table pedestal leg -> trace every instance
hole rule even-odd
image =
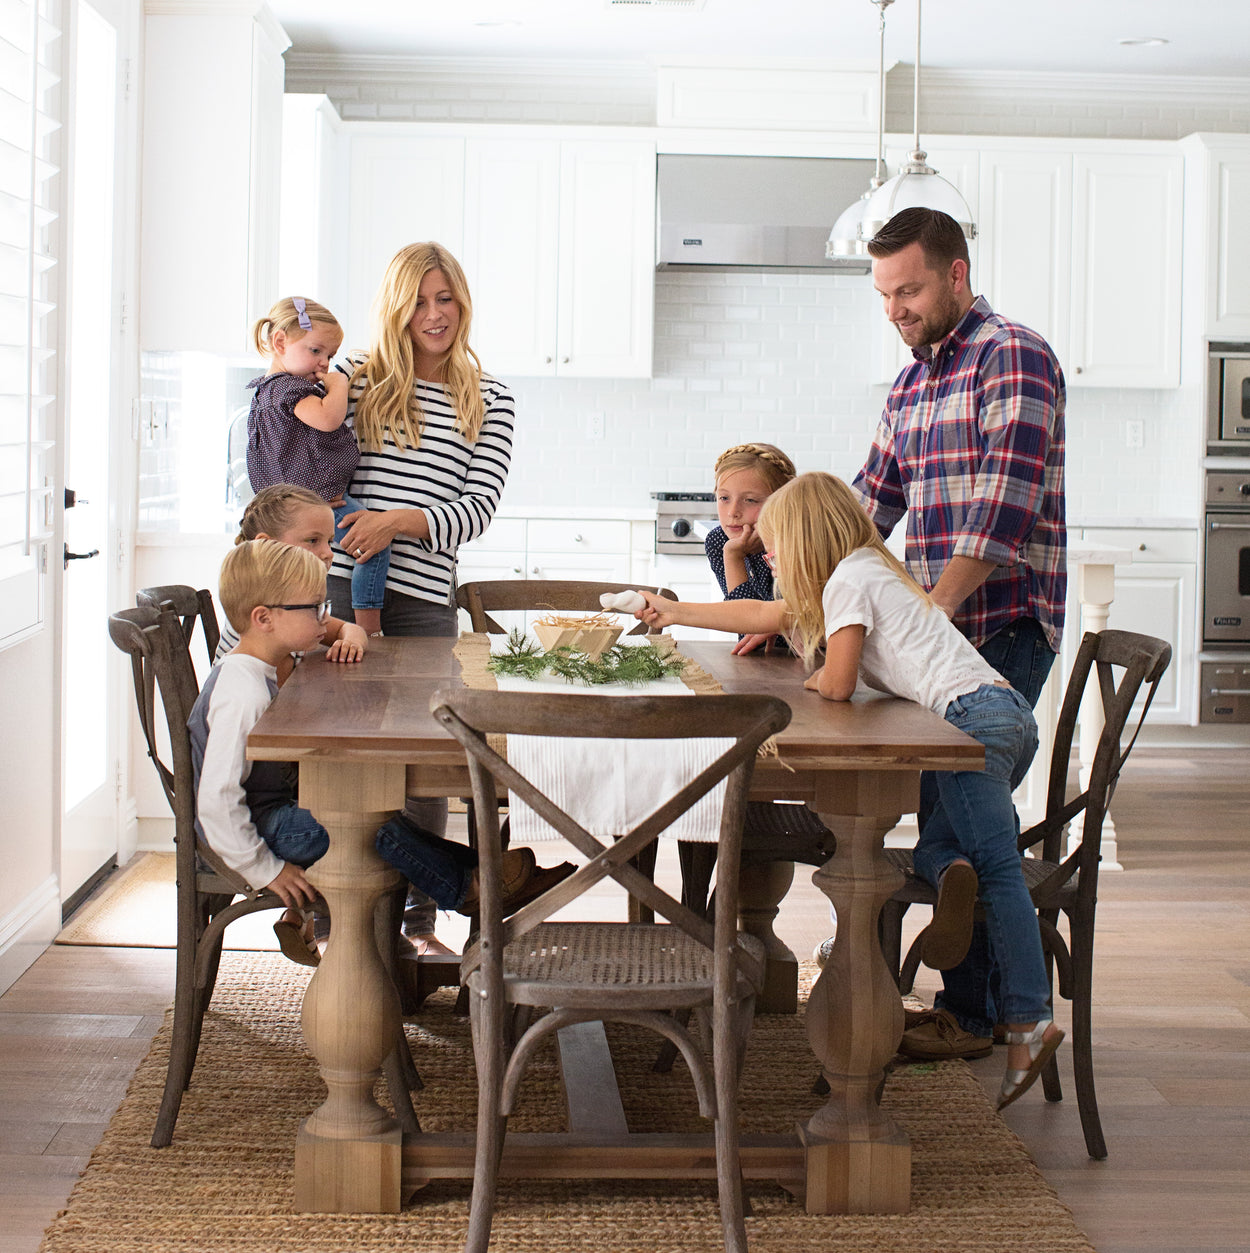
[[[301,764],[300,801],[318,817],[330,835],[330,852],[307,873],[327,901],[331,916],[331,939],[304,997],[302,1029],[328,1090],[327,1100],[301,1125],[295,1157],[295,1207],[301,1211],[344,1212],[399,1212],[402,1134],[395,1120],[377,1104],[372,1092],[383,1062],[394,1045],[400,1010],[397,994],[379,956],[375,934],[375,909],[382,895],[400,883],[400,875],[379,858],[373,845],[378,826],[404,803],[404,766],[329,762]]]
[[[756,1013],[797,1013],[798,964],[795,955],[772,929],[779,907],[794,879],[794,862],[773,861],[741,868],[739,915],[742,929],[760,940],[766,949],[766,967],[764,988],[756,999]]]
[[[902,812],[914,810],[918,797],[918,777],[866,772],[847,781],[832,800],[840,814],[817,805],[822,819],[837,836],[837,854],[813,875],[813,882],[831,899],[838,920],[832,953],[816,982],[807,1005],[807,1034],[831,1090],[827,1103],[799,1128],[806,1154],[807,1212],[906,1213],[910,1204],[910,1145],[906,1135],[879,1105],[885,1067],[894,1056],[904,1027],[900,996],[881,952],[877,930],[881,908],[903,879],[883,856],[883,838]]]

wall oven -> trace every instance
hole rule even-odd
[[[1209,346],[1207,395],[1208,401],[1207,455],[1250,454],[1250,344],[1212,342]]]
[[[1205,549],[1203,576],[1203,645],[1229,645],[1250,646],[1250,470],[1209,470],[1206,477]]]

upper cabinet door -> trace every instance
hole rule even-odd
[[[1210,192],[1213,209],[1211,220],[1211,262],[1213,269],[1206,328],[1213,338],[1250,339],[1250,151],[1242,147],[1238,149],[1214,150],[1210,157]]]
[[[570,376],[650,377],[652,367],[656,149],[651,141],[566,141],[561,144],[561,214],[559,260],[558,373]]]
[[[997,152],[982,155],[979,205],[980,273],[973,273],[973,290],[984,294],[995,312],[1042,335],[1057,353],[1066,374],[1070,374],[1068,355],[1071,278],[1071,199],[1072,159],[1069,153]]]
[[[1179,386],[1183,162],[1180,156],[1145,154],[1076,155],[1073,160],[1072,317],[1068,377],[1070,383],[1135,388],[1167,388]]]
[[[369,340],[371,303],[389,262],[400,248],[414,242],[437,241],[460,259],[463,241],[464,175],[464,140],[460,138],[422,138],[403,135],[355,134],[349,144],[349,228],[345,239],[348,254],[347,309],[334,312],[344,320],[344,349],[367,347]]]
[[[472,344],[487,372],[505,381],[512,375],[540,376],[556,374],[556,319],[559,212],[560,141],[556,140],[470,139],[466,147],[464,264],[473,300]]]

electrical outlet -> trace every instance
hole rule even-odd
[[[588,439],[597,440],[603,439],[605,434],[605,414],[601,412],[592,412],[587,415],[587,421],[586,434]]]
[[[1144,444],[1144,421],[1140,419],[1128,419],[1125,426],[1126,447],[1131,448],[1142,448]]]

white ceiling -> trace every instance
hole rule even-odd
[[[817,58],[876,63],[878,8],[867,0],[593,0],[270,0],[270,7],[292,39],[295,52],[654,63],[671,58]],[[955,70],[995,70],[1250,77],[1250,4],[1241,0],[930,0],[923,7],[922,65]],[[886,10],[886,61],[913,62],[917,0],[898,0]],[[1163,47],[1123,47],[1118,39],[1153,36],[1170,40]]]

